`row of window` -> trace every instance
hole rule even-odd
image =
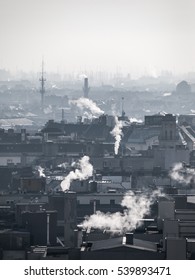
[[[93,200],[90,200],[89,204],[91,205],[95,205],[94,204],[95,201],[96,205],[100,205],[100,203],[101,205],[100,200],[96,199],[91,199]],[[110,199],[110,203],[108,204],[112,205],[115,205],[115,200],[114,199]],[[80,204],[80,202],[81,201],[77,200],[77,204]]]

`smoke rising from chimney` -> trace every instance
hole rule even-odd
[[[96,103],[91,100],[87,98],[82,97],[76,100],[72,100],[68,102],[70,102],[70,104],[74,104],[80,108],[81,110],[88,109],[92,114],[92,115],[96,116],[100,116],[100,115],[104,114],[104,111],[99,108],[96,104]]]
[[[46,175],[44,173],[44,169],[40,166],[38,166],[38,169],[39,177],[44,177],[45,179]]]
[[[144,194],[140,195],[136,195],[131,191],[126,194],[122,200],[121,204],[124,208],[123,213],[119,212],[113,213],[103,213],[99,211],[89,217],[85,217],[85,221],[82,223],[82,227],[86,229],[89,228],[94,228],[102,230],[107,230],[114,231],[118,230],[124,233],[128,231],[132,231],[138,227],[142,224],[141,218],[142,219],[150,213],[150,208],[152,204],[156,201],[159,196],[163,196],[160,190],[152,191],[152,194],[148,195]]]
[[[170,176],[172,180],[179,182],[177,183],[186,184],[184,185],[190,184],[192,180],[195,180],[195,170],[190,168],[184,167],[182,163],[176,163],[173,168],[170,172]]]
[[[118,153],[118,152],[121,140],[123,135],[122,130],[122,121],[119,121],[117,116],[115,116],[115,126],[111,132],[111,133],[115,138],[115,145],[114,149],[116,156]]]
[[[71,182],[74,180],[80,180],[80,181],[88,179],[89,177],[93,175],[93,167],[90,163],[89,161],[89,157],[87,156],[83,156],[79,161],[77,165],[78,167],[75,171],[71,171],[64,179],[61,183],[61,187],[63,191],[65,191],[69,190]]]
[[[144,122],[140,119],[134,118],[136,117],[131,117],[130,119],[129,117],[129,121],[132,123],[134,122],[137,123],[142,123]]]
[[[87,75],[85,74],[80,74],[78,77],[79,80],[84,80],[82,79],[87,78]]]

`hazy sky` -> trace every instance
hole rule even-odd
[[[40,71],[41,59],[43,54],[47,71],[64,71],[69,72],[82,70],[92,71],[102,70],[116,72],[116,69],[136,75],[147,73],[158,74],[160,70],[169,70],[175,72],[195,71],[195,0],[0,0],[0,67],[12,70],[20,69],[26,71]]]

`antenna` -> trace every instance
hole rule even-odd
[[[41,109],[43,113],[44,107],[44,100],[45,88],[45,84],[46,78],[44,76],[45,72],[44,74],[44,60],[42,57],[42,67],[41,78],[39,80],[41,83],[41,87],[40,91],[41,95]]]

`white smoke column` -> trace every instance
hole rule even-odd
[[[114,231],[119,230],[122,232],[131,231],[135,229],[141,225],[142,221],[140,220],[150,213],[150,208],[157,198],[163,194],[159,191],[155,191],[149,195],[136,195],[132,192],[128,192],[124,197],[121,203],[121,205],[125,208],[123,213],[117,212],[112,214],[110,213],[103,213],[99,211],[89,217],[85,217],[85,221],[82,223],[82,227],[86,229],[89,228],[95,228],[97,229]]]
[[[80,109],[84,110],[82,109],[88,109],[93,115],[98,116],[104,114],[104,111],[99,108],[96,104],[96,103],[91,100],[87,98],[82,97],[76,100],[72,100],[68,102],[71,104],[71,103],[77,105]]]
[[[40,166],[38,166],[39,177],[44,177],[45,179],[46,175],[44,173],[44,169]]]
[[[195,170],[190,168],[183,167],[183,164],[181,163],[176,163],[170,173],[170,176],[171,178],[179,183],[184,184],[189,184],[193,178],[195,181]]]
[[[115,116],[115,126],[111,132],[111,133],[115,138],[115,144],[114,151],[115,149],[115,154],[119,154],[118,153],[119,148],[123,133],[122,132],[122,121],[119,121],[117,116],[116,118]]]
[[[69,190],[71,182],[74,180],[81,180],[79,181],[85,180],[91,176],[92,176],[93,172],[93,167],[89,162],[89,158],[88,156],[84,156],[84,157],[80,159],[77,165],[78,167],[75,171],[71,171],[64,179],[61,183],[61,187],[63,191]]]

